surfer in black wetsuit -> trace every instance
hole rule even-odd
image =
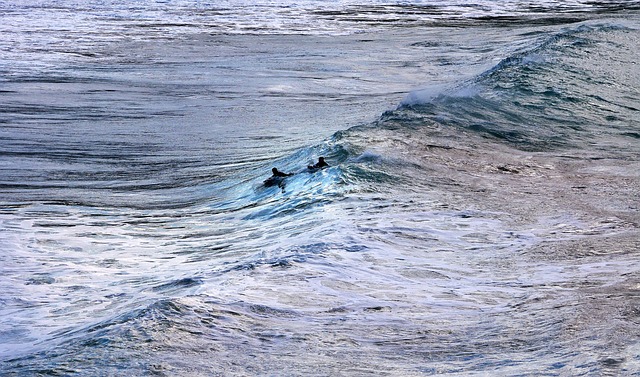
[[[264,181],[264,185],[268,187],[276,185],[284,190],[284,178],[288,177],[293,175],[293,173],[288,173],[280,172],[277,168],[273,167],[272,170],[273,175]]]
[[[273,173],[272,177],[284,177],[291,176],[294,174],[292,173],[288,173],[280,172],[276,167],[272,168],[272,173]]]
[[[325,167],[329,167],[328,163],[326,163],[324,157],[319,157],[318,162],[314,165],[310,165],[309,164],[308,169],[321,169]]]

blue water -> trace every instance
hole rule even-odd
[[[145,1],[0,1],[0,376],[133,376],[317,376],[640,375],[640,265],[640,135],[639,4],[635,2],[484,1],[472,4],[459,1],[299,1]],[[293,174],[279,185],[264,186],[273,166]],[[331,166],[316,172],[305,168],[324,155]]]

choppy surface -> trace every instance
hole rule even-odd
[[[434,8],[383,5],[364,8],[345,2],[311,3],[286,8],[280,4],[230,4],[226,11],[203,5],[199,14],[189,2],[170,2],[155,7],[98,3],[83,8],[68,1],[55,8],[35,2],[21,8],[4,1],[0,101],[0,248],[0,371],[6,375],[432,375],[632,375],[640,372],[638,225],[639,221],[638,22],[633,3],[602,5],[540,3],[536,9],[513,2],[510,7],[462,7],[453,1]],[[292,33],[291,24],[260,22],[265,13],[305,25],[303,14],[328,23]],[[261,186],[271,166],[300,173],[287,179],[283,188]],[[332,167],[310,175],[303,168],[319,155],[326,155]],[[49,26],[41,24],[51,13],[71,17]],[[20,24],[27,14],[35,15],[33,24]],[[87,34],[96,18],[101,27]]]

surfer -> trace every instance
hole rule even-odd
[[[308,169],[321,169],[325,167],[329,167],[328,163],[326,163],[324,157],[319,157],[318,161],[316,164],[312,165],[308,165]]]
[[[276,167],[272,168],[272,173],[273,173],[272,177],[284,177],[291,176],[294,174],[292,173],[288,173],[280,172]]]
[[[268,187],[277,185],[277,186],[282,188],[284,191],[284,180],[285,178],[293,175],[293,173],[286,173],[279,171],[276,167],[272,168],[272,173],[273,175],[264,181],[264,185]]]

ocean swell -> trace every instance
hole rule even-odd
[[[635,115],[637,110],[633,95],[635,86],[640,78],[628,76],[637,57],[629,39],[638,30],[619,24],[589,24],[574,26],[535,42],[532,47],[507,57],[491,68],[473,78],[451,85],[412,92],[403,101],[398,111],[411,112],[436,123],[460,128],[507,142],[524,150],[545,150],[570,147],[577,148],[604,141],[609,149],[611,142],[623,148],[630,129],[640,128]],[[616,63],[620,68],[613,73],[599,69],[609,63],[612,48],[619,57]]]

